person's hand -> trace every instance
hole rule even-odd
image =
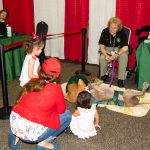
[[[115,54],[111,56],[111,61],[116,60],[117,59],[119,55],[116,53]]]
[[[97,128],[101,129],[101,126],[98,124],[93,125],[96,127],[94,128]]]
[[[107,62],[111,62],[112,61],[110,56],[108,55],[106,55],[105,58]]]

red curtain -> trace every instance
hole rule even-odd
[[[77,32],[81,32],[82,28],[84,28],[88,29],[89,10],[89,0],[65,0],[65,32],[68,33]],[[74,35],[65,36],[64,46],[64,50],[65,58],[66,59],[74,61],[81,61],[82,59],[82,34],[72,34]],[[86,37],[86,41],[87,43],[87,39]],[[87,52],[87,47],[86,50]]]
[[[134,68],[135,64],[135,56],[136,48],[138,44],[138,40],[136,35],[135,37],[135,30],[140,28],[145,25],[150,25],[150,1],[148,0],[129,0],[116,0],[116,16],[120,17],[122,20],[124,25],[127,26],[131,28],[131,37],[130,44],[133,48],[133,53],[131,57],[129,59],[129,64],[132,69]]]
[[[7,20],[7,23],[11,26],[13,31],[21,33],[32,34],[30,33],[34,32],[34,4],[33,0],[3,0],[3,6],[5,10],[6,8],[7,12],[8,10],[9,16]]]

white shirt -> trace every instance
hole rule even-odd
[[[79,138],[83,138],[83,139],[91,137],[89,136],[94,136],[98,133],[97,132],[94,125],[94,120],[95,116],[94,118],[96,111],[96,106],[94,103],[91,108],[92,109],[86,109],[78,107],[79,108],[77,108],[80,113],[80,115],[75,117],[76,116],[72,116],[72,119],[70,124],[70,128],[73,133],[74,134],[78,136]]]
[[[25,57],[22,69],[20,77],[19,81],[20,79],[20,86],[24,86],[30,79],[28,75],[28,63],[30,59],[33,59],[35,62],[33,72],[34,75],[38,75],[38,68],[40,65],[39,59],[36,57],[31,56],[33,55],[27,54]]]

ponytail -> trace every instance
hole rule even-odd
[[[48,82],[53,82],[58,78],[49,74],[46,74],[45,71],[41,68],[39,72],[39,78],[33,79],[32,79],[22,87],[21,91],[19,93],[16,103],[18,103],[21,98],[28,93],[32,92],[36,92],[41,91],[45,86],[47,81]]]

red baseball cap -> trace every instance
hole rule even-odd
[[[57,77],[60,75],[61,71],[61,65],[59,60],[55,58],[50,58],[46,59],[42,65],[42,68],[46,73],[51,75]]]

